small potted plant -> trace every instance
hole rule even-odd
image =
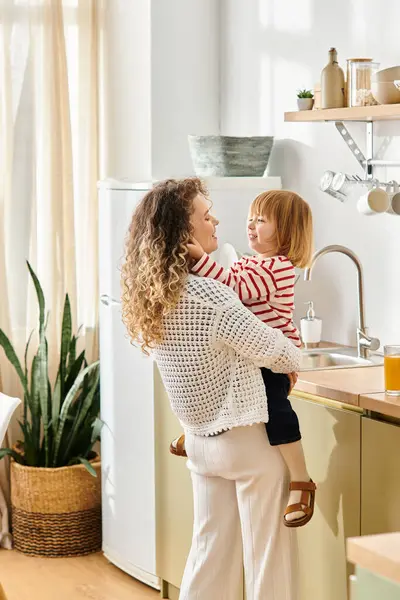
[[[27,343],[22,364],[5,332],[0,329],[0,344],[19,377],[24,392],[23,413],[20,423],[22,437],[14,448],[0,448],[0,458],[11,456],[11,488],[12,524],[15,548],[26,554],[51,557],[83,555],[101,550],[101,465],[99,456],[92,449],[99,437],[102,423],[99,418],[100,402],[99,361],[88,365],[84,350],[77,352],[78,336],[73,334],[70,303],[68,293],[65,298],[62,325],[59,367],[54,384],[50,382],[48,356],[54,350],[49,347],[46,335],[47,320],[44,295],[38,279],[28,262],[28,267],[37,295],[39,311],[38,346],[31,361],[28,360],[31,335]]]
[[[303,89],[305,90],[300,90],[297,95],[297,101],[298,107],[300,111],[308,110],[312,110],[312,109],[314,105],[314,96],[311,90],[309,90]]]

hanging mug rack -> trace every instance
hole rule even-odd
[[[350,197],[358,197],[357,207],[360,213],[367,215],[371,215],[383,213],[387,213],[400,216],[400,186],[397,181],[382,182],[377,179],[363,179],[357,175],[350,175],[343,173],[335,173],[331,171],[326,171],[323,175],[320,182],[320,189],[325,192],[343,202]]]
[[[335,124],[336,128],[350,150],[360,165],[364,170],[364,177],[342,173],[336,173],[332,171],[326,171],[323,175],[320,182],[320,189],[339,200],[343,202],[358,189],[361,195],[364,187],[364,192],[372,197],[380,197],[379,207],[384,206],[383,199],[383,195],[386,194],[386,204],[388,204],[387,210],[375,210],[367,211],[361,210],[362,202],[358,204],[359,210],[365,214],[376,214],[382,212],[386,212],[396,215],[400,215],[400,196],[398,183],[394,181],[382,182],[374,177],[374,167],[400,167],[400,161],[391,161],[378,159],[374,159],[373,126],[373,122],[366,122],[366,157],[363,153],[343,122],[338,120]],[[382,190],[382,193],[372,193],[373,189]]]

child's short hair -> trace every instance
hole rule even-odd
[[[313,249],[313,227],[311,210],[307,202],[294,192],[283,190],[270,190],[259,195],[252,203],[250,209],[250,214],[262,216],[275,223],[276,231],[277,254],[286,256],[294,266],[303,268],[309,265]]]

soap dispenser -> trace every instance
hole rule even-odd
[[[310,348],[317,347],[321,340],[322,324],[322,320],[315,316],[314,306],[312,301],[305,302],[308,306],[307,315],[300,320],[301,337],[304,344],[306,348]]]

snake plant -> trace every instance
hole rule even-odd
[[[51,385],[48,372],[48,362],[49,350],[46,335],[47,320],[44,293],[37,277],[28,261],[27,265],[36,291],[39,310],[38,347],[28,368],[28,354],[33,332],[29,338],[25,348],[24,361],[22,365],[7,335],[0,328],[0,344],[18,376],[23,389],[24,398],[22,418],[19,422],[23,438],[15,448],[0,448],[0,459],[9,455],[17,462],[27,466],[52,468],[82,463],[92,475],[96,477],[96,473],[89,461],[94,443],[99,439],[102,423],[99,418],[100,402],[99,361],[87,365],[84,350],[77,355],[77,347],[78,335],[73,335],[70,300],[66,293],[63,314],[59,365],[54,385]]]

